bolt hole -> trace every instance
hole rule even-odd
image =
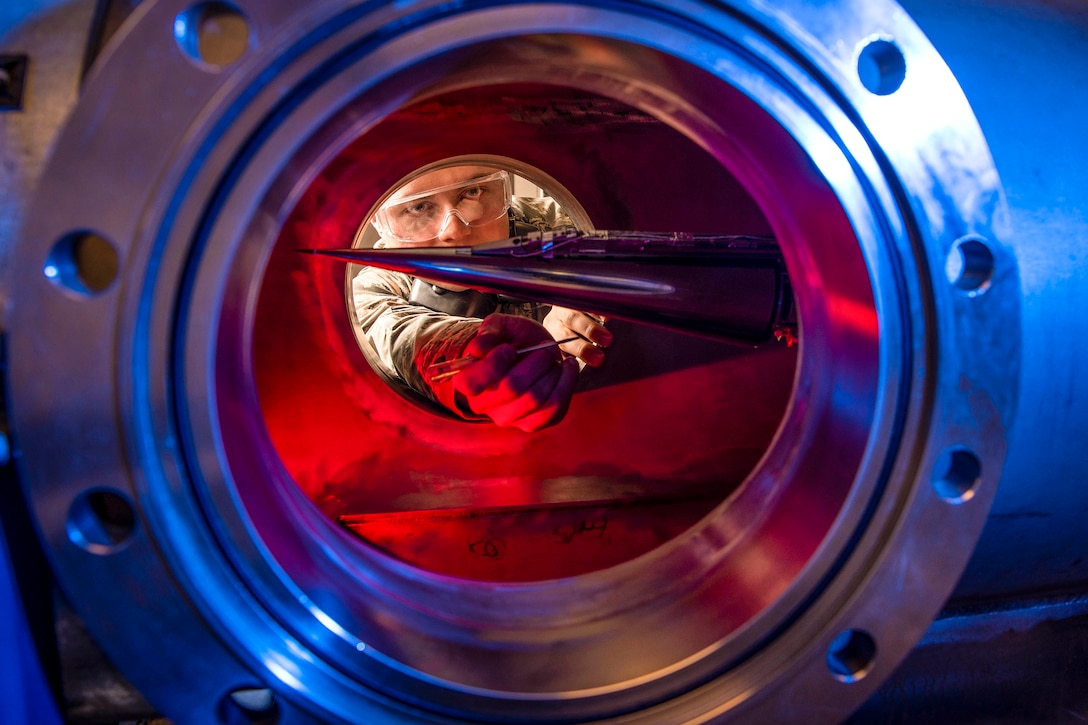
[[[976,238],[962,238],[954,244],[946,260],[946,277],[952,285],[972,296],[979,294],[988,288],[993,276],[995,262],[993,254],[986,243]]]
[[[118,276],[119,258],[114,246],[104,238],[92,232],[81,231],[67,235],[55,244],[43,268],[43,274],[61,287],[86,295],[97,295],[107,290]]]
[[[118,492],[106,489],[97,489],[81,493],[70,508],[67,523],[67,531],[70,541],[93,554],[108,554],[118,551],[132,536],[136,523],[134,510],[128,499]]]
[[[183,52],[191,59],[210,68],[219,69],[235,63],[246,53],[250,46],[250,23],[241,11],[228,3],[220,2],[204,2],[193,6],[176,17],[174,24],[174,36]]]
[[[906,61],[904,55],[894,42],[884,39],[871,40],[861,51],[858,60],[858,72],[860,81],[865,88],[874,94],[884,96],[896,92],[904,82],[906,73]]]
[[[220,722],[224,725],[276,725],[280,719],[280,711],[273,692],[267,688],[246,687],[233,690],[224,697],[220,703],[219,712]]]
[[[934,469],[933,485],[937,493],[945,500],[951,503],[962,503],[972,499],[981,480],[981,464],[977,456],[970,451],[962,448],[954,448],[944,452],[939,456]]]
[[[846,630],[839,634],[829,647],[826,660],[831,673],[842,682],[851,683],[859,681],[871,670],[876,654],[876,643],[871,635],[861,630]]]

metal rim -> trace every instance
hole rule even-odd
[[[140,629],[175,627],[211,665],[184,695],[155,681],[155,667],[133,677],[164,710],[191,714],[256,676],[293,705],[321,717],[409,717],[583,719],[628,712],[620,720],[702,719],[727,713],[781,717],[799,706],[849,712],[913,644],[954,583],[982,524],[1003,458],[1003,431],[1011,414],[1015,364],[995,365],[971,344],[1015,316],[1015,269],[998,244],[1000,192],[984,143],[954,82],[940,63],[918,63],[917,75],[891,91],[879,65],[873,91],[854,70],[876,37],[906,57],[931,60],[936,56],[915,28],[885,4],[840,3],[829,10],[856,38],[857,57],[806,31],[811,10],[771,11],[708,8],[702,4],[516,7],[422,3],[404,8],[295,10],[290,2],[243,5],[254,39],[233,74],[212,73],[179,57],[161,58],[162,79],[183,75],[205,105],[150,90],[170,105],[163,126],[129,147],[129,128],[98,128],[90,148],[78,148],[81,128],[95,128],[94,111],[134,71],[126,56],[152,44],[184,6],[162,1],[149,7],[92,82],[59,148],[31,219],[27,240],[62,240],[74,229],[94,229],[114,245],[123,263],[116,285],[89,297],[32,275],[20,283],[13,317],[13,369],[24,478],[63,585],[82,590],[98,579],[129,582],[84,603],[92,627],[122,610],[143,624],[106,645],[118,659],[146,662]],[[670,83],[650,72],[628,97],[714,148],[761,201],[789,251],[791,273],[809,278],[799,293],[806,345],[789,415],[778,439],[743,491],[681,540],[617,569],[544,585],[501,588],[428,576],[360,550],[317,514],[269,461],[247,376],[252,306],[278,214],[321,155],[403,100],[379,79],[409,79],[414,86],[472,83],[473,60],[509,52],[502,39],[540,34],[566,31],[625,52],[593,78],[563,79],[602,90],[665,59]],[[75,545],[64,532],[73,500],[104,480],[131,499],[141,524],[105,552]],[[739,601],[735,587],[768,552],[768,533],[800,516],[821,520],[789,569],[778,566],[767,600]],[[731,125],[727,140],[699,83],[716,78],[712,95],[732,93],[775,118],[780,144],[744,145],[758,130]],[[994,264],[985,289],[968,295],[942,276],[945,256],[966,235],[986,241]],[[90,425],[66,432],[72,454],[50,458],[50,410],[108,412],[116,437]],[[802,191],[838,205],[848,244],[819,237],[790,202]],[[94,188],[99,163],[130,147],[151,175],[124,177],[107,202]],[[89,328],[97,334],[77,382],[66,365],[42,371],[34,364]],[[905,146],[900,109],[936,98],[951,120],[909,130],[917,145]],[[134,613],[132,575],[165,565],[178,582],[144,581],[154,605]],[[933,194],[931,173],[948,189],[970,174],[983,193],[971,198]],[[466,71],[444,76],[431,60],[440,49],[462,52]],[[23,269],[42,269],[43,247],[30,241],[18,251]],[[963,450],[981,472],[972,478],[939,457]],[[374,116],[350,124],[337,115],[362,98]],[[475,653],[493,657],[492,668],[465,673],[460,663]],[[74,185],[88,193],[57,211],[48,202]],[[525,678],[532,661],[559,667],[542,682]],[[541,651],[538,643],[560,640],[572,648],[566,660]],[[863,664],[829,665],[852,642]],[[960,165],[939,160],[952,127]],[[639,632],[670,632],[651,653]],[[791,180],[786,171],[805,167],[824,179]],[[888,580],[910,604],[884,602]],[[692,576],[682,585],[669,575],[681,561]],[[274,497],[256,496],[255,481],[271,482]],[[56,171],[79,158],[74,177]],[[773,701],[788,678],[791,697]],[[825,511],[812,511],[818,485]],[[866,637],[879,655],[864,658]],[[283,539],[261,536],[274,525]]]

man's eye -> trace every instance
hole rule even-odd
[[[479,199],[485,192],[485,187],[481,186],[475,186],[464,189],[462,193],[462,198],[469,199]]]
[[[433,213],[434,203],[426,200],[422,200],[412,203],[407,204],[401,209],[401,214],[407,216],[424,216]]]

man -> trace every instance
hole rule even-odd
[[[577,310],[518,302],[499,303],[491,314],[466,310],[443,311],[447,302],[418,302],[437,291],[440,297],[466,294],[414,279],[409,275],[367,267],[352,280],[357,320],[388,374],[465,419],[488,419],[498,424],[533,431],[558,423],[567,411],[581,361],[590,366],[599,366],[613,337],[599,319]],[[420,175],[398,189],[371,219],[381,238],[375,247],[463,247],[501,240],[533,229],[544,230],[571,225],[553,201],[513,199],[509,174],[493,167],[465,165],[440,168]],[[468,356],[477,360],[454,375],[436,380],[426,372],[431,365]],[[551,340],[563,340],[577,338],[561,345],[518,355],[517,350]]]

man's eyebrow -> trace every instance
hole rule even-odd
[[[399,190],[389,199],[395,201],[399,198],[403,198],[420,197],[428,195],[434,191],[472,183],[472,182],[484,179],[497,173],[493,171],[491,172],[484,172],[464,179],[459,181],[455,181],[429,188],[409,193],[403,193]]]

